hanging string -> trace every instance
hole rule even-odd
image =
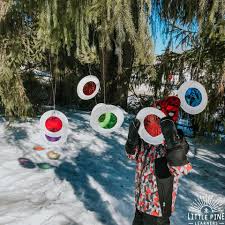
[[[88,63],[89,75],[91,75],[91,72],[90,63]]]
[[[103,74],[103,87],[104,91],[103,89],[104,93],[104,103],[106,103],[106,88],[105,75],[104,60],[104,51],[102,47],[102,52],[103,64],[102,68]]]
[[[98,103],[96,97],[95,98],[94,97],[95,101],[96,106]]]
[[[91,67],[89,62],[88,65],[89,75],[93,74],[91,72]],[[97,101],[96,96],[94,97],[95,101],[96,106],[98,104]]]
[[[55,80],[53,74],[52,70],[51,57],[49,53],[49,61],[50,69],[51,83],[52,90],[53,102],[53,108],[55,112],[55,105],[56,91],[56,78]]]
[[[56,78],[55,76],[54,83],[55,81],[54,86],[54,110],[55,112],[55,108],[56,102],[55,104],[56,100]]]
[[[199,73],[201,65],[201,60],[203,47],[200,43],[200,48],[199,52],[198,61],[197,68],[198,66],[197,80],[198,82],[199,77]]]

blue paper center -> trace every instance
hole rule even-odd
[[[193,106],[191,107],[195,107],[201,104],[202,100],[202,95],[200,91],[198,89],[194,88],[190,88],[186,91],[185,95],[185,99],[188,105]]]

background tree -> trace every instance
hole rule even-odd
[[[179,74],[179,82],[180,84],[184,82],[184,71],[190,71],[192,79],[200,82],[206,87],[209,98],[209,102],[205,112],[193,117],[194,124],[202,131],[213,129],[215,121],[214,115],[218,111],[218,107],[224,107],[225,105],[224,89],[225,83],[225,9],[225,5],[223,0],[213,0],[187,1],[171,0],[167,1],[163,0],[161,1],[157,1],[153,4],[155,13],[153,19],[154,21],[161,20],[163,25],[162,29],[169,40],[167,50],[164,55],[159,58],[160,63],[157,67],[157,78],[155,82],[155,95],[160,94],[159,89],[163,77],[168,83],[168,75],[175,73]],[[170,51],[174,48],[174,44],[174,43],[178,43],[175,48],[182,49],[180,48],[187,49],[182,53],[177,54]],[[171,93],[173,86],[166,85],[165,94]]]
[[[6,82],[10,83],[10,80],[14,80],[13,74],[17,77],[18,83],[14,88],[11,95],[8,94],[10,90],[0,92],[1,99],[7,115],[26,115],[31,107],[31,105],[23,86],[23,74],[28,69],[40,67],[49,70],[51,63],[54,81],[58,82],[73,71],[79,77],[82,69],[82,65],[93,65],[98,75],[101,79],[104,90],[102,94],[108,103],[118,104],[126,108],[129,79],[131,75],[133,65],[148,64],[145,72],[149,76],[154,77],[152,45],[148,29],[148,18],[150,11],[150,2],[133,0],[115,1],[79,1],[71,0],[61,1],[57,0],[35,1],[21,0],[23,1],[9,0],[4,2],[4,12],[1,16],[0,20],[1,36],[1,49],[0,54],[2,58],[2,62],[0,71],[1,77],[0,87],[3,91]],[[17,91],[20,92],[20,99],[17,98]],[[5,75],[11,73],[10,77]],[[72,64],[76,64],[75,68]]]
[[[46,0],[42,1],[26,0],[3,0],[0,5],[0,90],[1,102],[8,116],[22,116],[36,110],[31,87],[28,77],[32,75],[33,68],[52,72],[52,85],[57,84],[57,91],[56,96],[58,104],[78,104],[79,100],[75,94],[77,84],[81,77],[90,73],[96,74],[100,78],[102,90],[98,100],[120,105],[126,109],[128,89],[131,81],[137,85],[145,82],[154,92],[152,97],[157,98],[170,94],[173,87],[166,78],[171,73],[175,72],[180,74],[180,84],[184,81],[183,73],[184,69],[189,69],[193,79],[199,81],[206,86],[209,96],[209,103],[207,109],[195,118],[197,124],[210,124],[211,116],[216,110],[217,106],[223,106],[224,96],[224,80],[225,24],[224,19],[225,5],[222,0],[203,0],[197,1],[175,0],[106,0],[87,0],[83,1],[69,0],[62,1],[58,0]],[[155,29],[160,23],[165,34],[169,41],[167,51],[156,62],[153,52],[153,48],[151,39]],[[171,49],[178,41],[178,48],[182,47],[187,50],[181,54],[171,53]],[[163,79],[167,81],[166,89],[161,94],[160,89]],[[87,106],[91,107],[96,103],[90,101]],[[51,87],[46,87],[49,93]]]

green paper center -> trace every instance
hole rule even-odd
[[[115,126],[117,122],[117,118],[115,114],[108,112],[103,114],[99,117],[98,121],[101,127],[105,129],[110,129],[114,127]]]
[[[54,167],[50,164],[48,163],[37,163],[37,166],[41,169],[49,169]]]

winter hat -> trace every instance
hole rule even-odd
[[[169,96],[162,100],[159,100],[155,102],[155,107],[159,109],[172,119],[175,123],[178,119],[179,114],[180,100],[177,96],[176,96]]]

